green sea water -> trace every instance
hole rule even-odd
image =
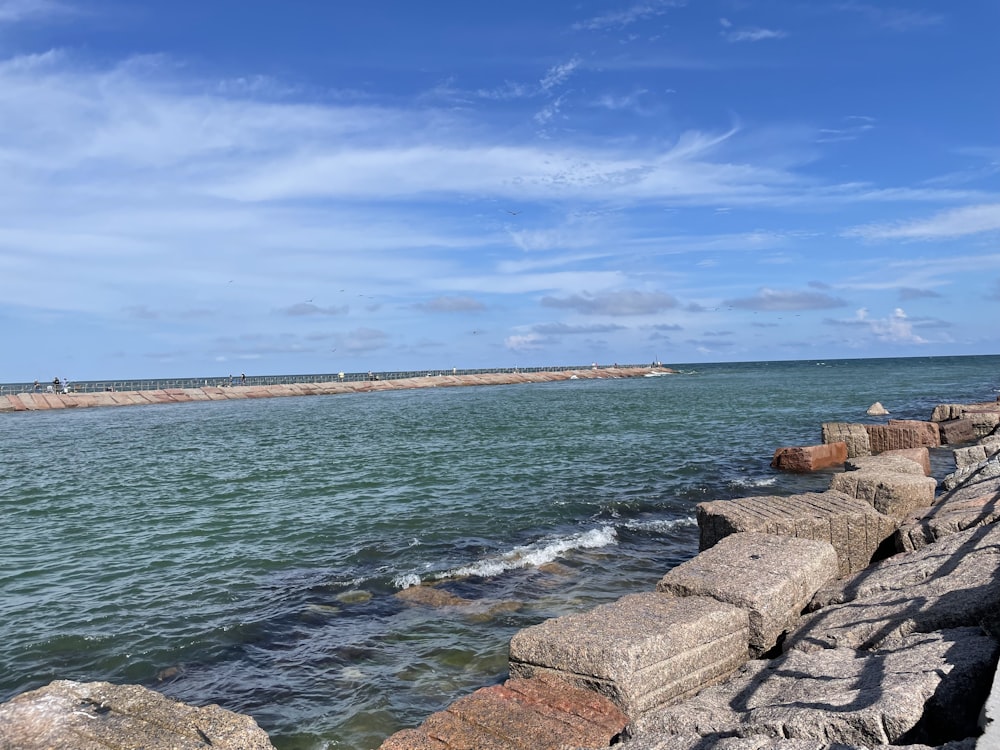
[[[0,507],[4,529],[0,557],[0,701],[58,678],[141,683],[186,702],[218,704],[254,716],[279,748],[375,748],[391,733],[419,722],[457,697],[506,678],[506,644],[518,628],[653,587],[664,572],[697,552],[694,506],[704,500],[827,489],[830,475],[779,475],[768,466],[776,447],[817,443],[822,421],[875,421],[864,410],[878,400],[897,418],[927,419],[936,403],[995,400],[1000,386],[1000,356],[675,366],[683,373],[666,377],[577,381],[0,415]],[[415,584],[434,584],[455,597],[453,606],[435,608],[406,602],[397,593]],[[935,471],[949,470],[946,451],[935,457]]]

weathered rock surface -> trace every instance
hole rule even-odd
[[[45,687],[19,695],[0,706],[0,750],[51,750],[57,748],[81,750],[203,750],[208,747],[224,750],[275,750],[268,737],[251,717],[234,713],[217,706],[196,707],[174,701],[154,691],[135,685],[114,685],[104,682],[55,681]]]
[[[633,594],[587,611],[548,620],[515,633],[510,645],[510,674],[519,677],[552,676],[607,696],[632,717],[686,697],[729,676],[748,659],[748,615],[743,609],[706,597],[677,598],[661,593]]]
[[[967,466],[977,464],[987,460],[1000,452],[1000,436],[991,436],[982,439],[979,443],[975,445],[957,448],[953,451],[957,468],[963,468]]]
[[[656,586],[658,591],[676,596],[706,596],[735,605],[748,612],[750,629],[749,642],[752,654],[757,657],[774,647],[781,636],[797,622],[804,608],[818,590],[838,575],[838,560],[836,551],[829,542],[747,532],[727,536],[710,549],[669,571]]]
[[[611,701],[592,692],[555,679],[541,678],[527,680],[514,678],[503,684],[481,689],[456,701],[446,709],[431,715],[419,728],[398,732],[381,744],[380,750],[559,750],[583,747],[591,748],[608,747],[625,727],[628,719]]]
[[[847,445],[843,441],[815,446],[787,447],[778,448],[773,455],[771,467],[781,470],[795,472],[811,472],[843,465],[847,457]]]
[[[846,442],[849,457],[870,455],[872,451],[868,432],[863,424],[839,422],[829,422],[821,424],[822,443]]]
[[[837,552],[840,576],[864,569],[882,543],[891,537],[898,522],[875,510],[870,504],[839,492],[830,491],[822,493],[806,493],[789,496],[762,496],[701,503],[696,507],[700,534],[700,549],[706,550],[730,534],[750,531],[829,542]]]
[[[864,425],[869,437],[870,450],[874,454],[878,454],[888,450],[922,447],[938,447],[941,441],[937,423],[923,422],[915,420],[891,420],[885,425]]]
[[[751,662],[727,683],[707,689],[685,703],[659,711],[637,720],[629,730],[636,735],[665,740],[672,735],[687,737],[698,735],[714,741],[729,736],[797,739],[866,747],[911,742],[934,744],[976,735],[978,713],[995,666],[996,642],[973,627],[907,637],[890,649],[860,654],[852,649],[832,649],[813,653],[791,652],[776,660]],[[622,750],[637,750],[627,742]]]
[[[651,735],[628,740],[623,744],[616,746],[616,750],[886,750],[884,745],[862,745],[816,740],[757,737],[727,737],[669,736],[662,738]],[[893,750],[975,750],[977,744],[974,738],[967,739],[933,747],[922,744],[893,745]]]
[[[930,476],[932,472],[930,457],[930,450],[926,447],[917,447],[919,448],[899,449],[895,449],[883,452],[880,456],[885,457],[902,457],[913,461],[917,463],[923,468],[923,472],[926,476]]]
[[[923,476],[922,472],[904,473],[893,473],[875,469],[872,470],[850,471],[834,476],[830,489],[867,502],[880,513],[901,520],[917,508],[927,507],[933,502],[938,482],[931,477]]]
[[[874,565],[869,569],[819,590],[809,608],[814,609],[786,639],[784,648],[807,651],[844,647],[870,649],[891,645],[916,632],[925,633],[952,627],[978,626],[987,621],[995,621],[1000,614],[1000,526],[991,525],[956,533],[936,543],[913,552],[896,555]]]
[[[1000,455],[996,455],[979,463],[965,466],[948,475],[942,482],[942,487],[949,492],[959,489],[965,489],[980,483],[1000,478]]]
[[[963,417],[963,418],[945,421],[940,423],[941,434],[943,443],[951,445],[961,444],[974,442],[982,436],[975,420]]]
[[[962,485],[939,495],[932,506],[916,511],[903,520],[896,532],[895,540],[897,551],[909,551],[919,549],[957,532],[993,523],[1000,519],[1000,476]]]
[[[930,472],[925,472],[922,464],[894,452],[876,455],[855,457],[847,460],[844,467],[846,471],[861,471],[908,474],[925,476]]]

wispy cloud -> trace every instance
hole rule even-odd
[[[552,66],[546,73],[538,83],[542,92],[548,92],[565,82],[581,64],[580,58],[573,58],[567,62]]]
[[[762,311],[788,311],[825,309],[845,306],[847,303],[843,300],[821,292],[805,291],[777,290],[768,288],[763,288],[753,297],[731,299],[724,301],[726,305],[735,308]]]
[[[38,20],[63,15],[74,15],[78,13],[73,7],[66,3],[55,0],[0,0],[0,24]]]
[[[348,306],[336,306],[322,307],[309,302],[301,302],[279,310],[280,314],[296,317],[301,316],[329,316],[344,315],[349,312]]]
[[[686,3],[679,0],[650,0],[652,1],[635,3],[623,10],[615,11],[593,17],[574,23],[571,28],[577,30],[597,31],[609,29],[622,29],[634,23],[662,15],[672,8],[682,6]]]
[[[927,219],[890,224],[870,224],[852,228],[843,233],[849,237],[858,237],[868,240],[933,240],[953,238],[982,233],[1000,231],[1000,202],[968,206],[942,211]]]
[[[721,32],[726,41],[733,43],[744,42],[757,42],[766,40],[786,38],[787,33],[781,30],[752,27],[747,28],[728,30]]]
[[[677,307],[679,302],[673,297],[661,292],[646,292],[634,290],[622,290],[595,294],[587,293],[577,294],[564,298],[546,296],[541,299],[542,306],[552,308],[571,309],[583,314],[595,315],[627,316],[652,314]]]
[[[836,10],[855,13],[864,18],[867,23],[896,32],[904,32],[942,24],[946,18],[943,14],[914,9],[874,5],[857,2],[845,2],[834,6]]]
[[[439,296],[427,302],[415,304],[414,308],[427,312],[437,313],[474,312],[484,310],[486,306],[481,302],[471,297],[447,296]]]

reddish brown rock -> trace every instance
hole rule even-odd
[[[772,467],[783,471],[800,472],[811,472],[843,465],[847,458],[848,451],[846,442],[840,441],[828,444],[799,447],[784,447],[776,449],[771,463]]]
[[[933,421],[889,419],[888,426],[893,427],[911,427],[925,432],[925,441],[924,446],[929,447],[939,447],[941,442],[939,425]],[[911,446],[914,447],[922,447],[920,446]]]
[[[935,447],[940,444],[940,440],[936,433],[937,425],[929,422],[925,423],[914,421],[892,420],[886,425],[864,425],[868,433],[871,452],[877,454],[890,450],[923,447]]]
[[[943,443],[950,445],[975,442],[979,438],[979,434],[976,423],[973,419],[966,417],[940,422],[940,429]]]
[[[431,715],[419,728],[404,730],[391,736],[380,746],[380,750],[530,750],[553,750],[572,747],[609,747],[626,726],[628,719],[611,701],[593,692],[551,678],[539,677],[530,679],[512,678],[503,684],[481,689],[456,701],[444,710]]]

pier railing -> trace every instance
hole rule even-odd
[[[69,382],[69,391],[78,393],[112,391],[140,391],[182,388],[287,385],[300,383],[355,382],[374,380],[394,380],[430,376],[552,372],[593,369],[595,365],[586,365],[468,369],[457,368],[438,370],[346,372],[318,374],[278,375],[217,376],[194,378],[152,379],[133,379]],[[22,383],[0,384],[0,396],[31,392],[50,392],[56,390],[55,383]],[[633,368],[651,366],[647,364],[617,364],[613,365],[597,365],[595,369]],[[57,389],[62,393],[67,385],[61,381]]]

